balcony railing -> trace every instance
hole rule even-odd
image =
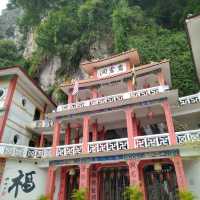
[[[196,93],[198,94],[195,94],[179,98],[179,104],[182,106],[187,104],[191,104],[200,103],[200,93]]]
[[[0,157],[15,157],[20,158],[43,159],[47,159],[51,157],[52,147],[41,148],[37,148],[17,145],[0,143]],[[128,150],[128,138],[121,138],[119,139],[109,140],[93,142],[88,142],[88,153],[111,152],[115,151]],[[170,141],[169,134],[165,133],[166,134],[160,134],[143,136],[139,136],[134,138],[135,148],[139,149],[140,148],[146,148],[155,147],[166,146],[170,145]],[[78,155],[82,153],[82,144],[71,144],[69,145],[57,146],[56,151],[56,158],[63,157],[67,157],[74,156]],[[198,130],[193,130],[178,132],[176,132],[177,144],[183,144],[193,142],[200,141],[200,129]]]
[[[158,134],[154,135],[142,136],[134,137],[134,141],[136,149],[137,148],[144,148],[153,147],[166,146],[170,145],[170,143],[169,134],[167,133],[163,134]]]
[[[58,106],[56,111],[59,112],[69,110],[78,109],[91,106],[104,104],[109,103],[113,103],[119,101],[128,100],[126,99],[136,98],[142,96],[154,95],[160,93],[161,93],[169,89],[169,86],[165,85],[166,86],[158,86],[145,89],[138,90],[124,93],[114,95],[103,97],[93,99],[89,100],[82,101],[74,103],[72,103],[64,105],[60,105]]]

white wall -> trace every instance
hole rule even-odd
[[[186,175],[189,187],[189,190],[195,194],[198,200],[199,198],[200,200],[200,174],[199,176],[200,172],[200,159],[194,159],[190,160],[184,160],[183,162]]]
[[[38,165],[33,162],[35,161],[23,161],[20,163],[16,160],[7,160],[4,173],[3,176],[2,182],[0,188],[0,199],[3,200],[37,200],[40,195],[45,194],[47,175],[47,168],[45,169],[38,168]],[[32,175],[35,185],[34,189],[30,192],[27,193],[22,190],[22,186],[19,185],[18,190],[18,194],[16,198],[14,197],[15,193],[15,188],[10,191],[10,193],[8,192],[8,188],[13,185],[12,179],[17,177],[20,175],[19,174],[18,170],[22,170],[23,174],[33,171],[36,173]],[[21,183],[24,184],[25,179],[25,175],[21,180]]]
[[[6,143],[13,143],[13,139],[15,135],[18,135],[18,139],[19,137],[17,144],[20,145],[28,145],[31,135],[26,129],[26,125],[31,124],[29,123],[33,121],[33,119],[35,111],[35,107],[33,103],[30,100],[30,99],[17,90],[15,90],[12,102],[9,113],[7,123],[6,121],[6,126],[4,130],[3,138],[3,142]],[[22,104],[22,99],[25,98],[26,100],[26,104],[24,107]]]

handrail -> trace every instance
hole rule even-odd
[[[52,157],[52,147],[46,147],[38,148],[12,144],[0,143],[0,156],[7,157],[27,158],[34,159],[47,159]],[[128,138],[121,138],[119,139],[108,140],[92,142],[88,142],[88,153],[108,152],[113,151],[128,150]],[[164,134],[159,134],[142,136],[138,136],[133,138],[135,144],[135,148],[141,148],[156,147],[170,145],[170,138],[168,133],[162,133]],[[78,144],[62,145],[56,147],[56,157],[68,157],[77,155],[82,153],[82,149],[83,143]],[[190,142],[200,141],[200,129],[195,130],[190,130],[186,131],[176,132],[177,144],[182,144]]]

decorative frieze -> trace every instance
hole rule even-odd
[[[106,152],[112,151],[127,150],[128,148],[128,139],[126,138],[122,138],[120,139],[108,140],[93,142],[89,142],[88,147],[88,149],[89,153]]]
[[[78,109],[91,106],[99,105],[108,103],[112,103],[138,97],[144,96],[153,95],[164,92],[165,91],[169,89],[169,86],[165,85],[167,86],[160,86],[143,89],[129,92],[119,94],[103,97],[98,98],[89,100],[72,103],[64,105],[59,105],[57,108],[57,112],[60,112],[68,110]]]
[[[138,148],[144,148],[153,147],[166,146],[170,145],[169,134],[167,133],[163,134],[159,134],[153,135],[142,136],[134,137],[135,147]]]
[[[198,93],[196,94],[187,96],[179,98],[179,102],[180,106],[186,105],[187,104],[191,104],[200,103],[200,93]]]
[[[31,147],[9,144],[0,143],[0,157],[16,157],[20,158],[43,159],[52,157],[52,147],[38,148]],[[128,150],[128,138],[119,138],[121,139],[108,140],[93,142],[88,142],[88,153],[110,152]],[[166,146],[170,145],[170,141],[169,134],[165,133],[166,134],[161,134],[141,136],[135,137],[133,138],[135,146],[135,148],[146,148],[155,147]],[[77,144],[73,144],[60,146],[57,146],[56,151],[56,157],[69,157],[78,155],[82,153],[82,144],[81,143]],[[190,142],[200,141],[200,130],[187,130],[189,131],[177,132],[176,133],[177,144],[182,144]]]

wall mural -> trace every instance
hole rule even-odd
[[[36,173],[35,171],[31,171],[26,173],[21,170],[18,170],[18,173],[14,178],[6,177],[3,184],[2,185],[2,191],[1,196],[2,196],[6,195],[7,191],[9,193],[13,193],[15,199],[16,198],[17,198],[19,192],[21,191],[25,193],[29,193],[33,191],[35,188],[34,176]]]

